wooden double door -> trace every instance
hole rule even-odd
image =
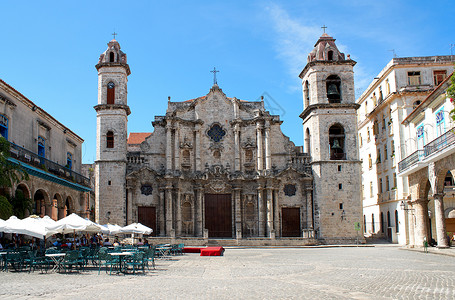
[[[208,229],[209,237],[212,238],[232,238],[232,213],[231,194],[205,194],[205,228]]]
[[[138,208],[138,222],[144,225],[153,229],[152,236],[156,236],[157,227],[156,224],[157,224],[156,219],[156,207],[140,206]]]
[[[282,210],[282,237],[299,237],[301,236],[300,225],[300,208],[287,208],[283,207]]]

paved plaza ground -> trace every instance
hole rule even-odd
[[[176,299],[455,299],[455,257],[402,250],[395,246],[378,245],[374,247],[294,248],[244,249],[227,248],[224,257],[201,257],[196,254],[187,254],[168,260],[158,260],[156,270],[150,271],[143,275],[109,275],[92,271],[70,274],[42,274],[38,271],[31,273],[0,272],[0,298],[5,299]]]

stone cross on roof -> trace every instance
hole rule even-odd
[[[212,72],[214,76],[214,81],[213,79],[214,84],[213,82],[214,85],[217,84],[216,73],[221,71],[216,70],[215,66],[212,71],[209,72]]]

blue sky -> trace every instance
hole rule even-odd
[[[92,106],[97,105],[97,72],[95,66],[101,53],[105,51],[114,30],[118,33],[117,39],[126,54],[132,73],[129,77],[128,90],[128,103],[132,112],[129,118],[129,132],[153,132],[151,123],[155,115],[165,115],[168,95],[175,101],[183,101],[207,94],[214,80],[210,71],[214,67],[220,70],[218,84],[228,96],[246,100],[257,100],[262,94],[267,93],[269,107],[272,113],[281,115],[283,131],[298,145],[302,145],[303,136],[301,123],[302,97],[298,75],[305,65],[307,56],[322,33],[321,25],[326,25],[328,34],[334,37],[339,48],[357,62],[355,69],[355,80],[357,95],[361,93],[393,56],[392,48],[399,57],[450,54],[450,45],[455,43],[455,36],[452,23],[455,4],[454,0],[418,1],[381,0],[317,1],[112,1],[3,1],[2,6],[2,21],[0,77],[74,131],[84,139],[83,163],[92,163],[96,155],[96,113]]]

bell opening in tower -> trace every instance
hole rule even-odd
[[[327,98],[329,103],[340,103],[341,101],[341,88],[340,90],[341,83],[341,79],[336,75],[331,75],[327,78],[326,82],[327,92]]]
[[[344,128],[341,125],[337,124],[332,126],[331,126],[329,130],[329,136],[330,156],[330,160],[342,160],[346,159],[346,155],[344,150],[345,138]]]

